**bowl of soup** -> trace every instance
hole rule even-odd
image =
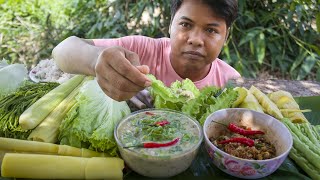
[[[228,174],[239,178],[250,179],[255,179],[267,176],[276,171],[286,158],[289,153],[293,143],[293,139],[291,133],[280,121],[269,115],[255,111],[241,108],[230,108],[217,111],[208,116],[204,124],[203,129],[204,133],[205,147],[213,163],[221,170]]]
[[[189,167],[196,156],[203,138],[203,133],[202,128],[198,122],[195,119],[180,112],[164,109],[145,109],[133,113],[126,117],[117,124],[115,128],[114,134],[121,156],[129,168],[141,175],[154,178],[164,178],[174,176],[184,171]]]

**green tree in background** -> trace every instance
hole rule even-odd
[[[257,1],[239,1],[240,15],[232,30],[228,45],[223,54],[226,60],[240,71],[242,75],[249,77],[255,77],[258,71],[268,71],[279,77],[302,80],[308,77],[316,77],[320,80],[320,42],[319,25],[320,19],[319,14],[320,4],[314,0],[261,0]]]
[[[73,0],[69,1],[33,0],[26,1],[18,0],[0,0],[0,57],[8,60],[13,63],[22,62],[30,66],[35,65],[39,60],[51,57],[52,48],[67,37],[73,35],[85,38],[113,38],[128,35],[139,34],[154,37],[168,36],[168,29],[170,22],[170,0]],[[225,60],[239,71],[244,77],[256,77],[260,71],[266,72],[279,78],[294,79],[308,79],[320,81],[320,12],[320,0],[248,0],[239,2],[239,16],[231,30],[230,36],[220,58]]]

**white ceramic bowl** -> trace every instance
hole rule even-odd
[[[267,176],[274,172],[281,165],[288,155],[293,143],[292,135],[286,127],[278,120],[266,114],[246,109],[238,108],[230,108],[217,111],[208,116],[203,127],[206,150],[215,165],[224,172],[230,175],[241,178],[250,179],[255,179]],[[217,138],[226,128],[212,121],[219,122],[225,124],[234,123],[238,125],[241,125],[264,131],[268,141],[276,147],[276,157],[264,160],[251,160],[239,158],[226,153],[215,146],[209,139],[210,137]]]
[[[126,164],[134,171],[144,176],[155,178],[159,178],[170,177],[178,174],[184,171],[189,167],[196,156],[198,152],[199,147],[203,139],[203,133],[201,125],[197,121],[190,117],[186,115],[176,111],[168,110],[147,109],[145,110],[137,111],[128,116],[119,122],[115,128],[114,134],[121,156],[124,160]],[[182,146],[183,141],[181,139],[176,145],[159,149],[157,149],[165,153],[161,154],[151,153],[149,150],[136,148],[124,148],[125,145],[123,140],[125,131],[129,132],[133,132],[133,130],[129,130],[128,123],[130,123],[136,119],[142,119],[151,113],[160,115],[165,118],[169,115],[171,117],[175,116],[182,123],[189,127],[192,126],[192,131],[195,136],[193,143],[189,143],[188,147],[182,151],[176,152],[171,154],[172,150],[180,145]],[[168,121],[171,120],[167,117]],[[188,133],[187,131],[182,134]],[[131,141],[129,139],[129,144]]]

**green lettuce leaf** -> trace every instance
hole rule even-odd
[[[216,100],[215,96],[220,90],[221,89],[213,86],[209,86],[202,89],[201,88],[200,95],[196,98],[191,100],[187,103],[184,104],[181,111],[197,119],[200,119],[202,114],[204,114],[205,113],[207,108],[212,104],[214,104]]]
[[[177,81],[172,83],[170,87],[165,86],[163,82],[157,79],[152,75],[148,75],[152,82],[150,90],[152,96],[154,100],[154,105],[156,109],[170,109],[180,111],[194,118],[203,124],[206,118],[212,113],[220,109],[231,108],[233,104],[236,100],[238,96],[238,92],[232,88],[225,88],[223,92],[220,87],[210,86],[204,87],[200,91],[190,79],[186,79],[182,81]]]
[[[203,125],[207,117],[212,113],[218,110],[227,108],[231,108],[233,104],[236,100],[238,96],[238,92],[236,90],[228,88],[226,88],[216,99],[214,103],[209,105],[209,106],[206,110],[206,111],[201,117],[199,120],[200,124],[202,124]]]
[[[67,114],[66,118],[62,122],[60,126],[60,134],[59,136],[60,144],[64,144],[80,148],[87,148],[108,153],[113,156],[117,156],[117,148],[113,133],[115,125],[125,116],[130,115],[130,110],[125,101],[119,102],[114,100],[106,95],[99,86],[96,80],[92,80],[85,83],[81,88],[76,98],[77,102]]]
[[[182,106],[187,102],[199,96],[200,92],[191,80],[187,79],[180,82],[181,81],[176,81],[172,83],[171,87],[167,87],[162,81],[156,79],[153,75],[149,74],[148,75],[148,76],[152,82],[151,88],[150,89],[150,93],[154,100],[154,104],[155,108],[166,108],[176,110],[181,110]]]

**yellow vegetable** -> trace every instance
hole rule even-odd
[[[33,130],[32,131],[28,138],[28,140],[39,141],[43,142],[56,143],[58,142],[59,129],[61,122],[64,118],[67,113],[76,102],[75,98],[78,93],[80,88],[82,84],[89,79],[93,79],[89,77],[87,77],[64,99],[37,127]]]
[[[266,113],[278,119],[282,119],[283,117],[282,113],[281,112],[275,103],[269,99],[267,95],[266,95],[257,88],[253,86],[251,86],[251,88],[249,90],[256,98],[261,106],[263,107],[265,113]]]
[[[85,179],[122,179],[123,175],[122,169],[123,171],[124,167],[124,162],[122,159],[114,157],[105,158],[99,157],[93,157],[92,159],[91,157],[87,163],[85,170]]]
[[[105,158],[107,157],[100,157],[88,158],[78,157],[64,156],[50,155],[30,154],[6,153],[3,160],[2,164],[1,171],[3,177],[19,178],[42,179],[122,179],[123,175],[122,171],[124,167],[124,163],[122,159],[113,157]]]
[[[263,109],[256,98],[255,97],[252,93],[245,88],[243,86],[243,89],[247,91],[247,95],[246,97],[243,101],[238,107],[243,108],[245,108],[256,111],[263,113],[264,113]]]
[[[82,148],[82,149],[65,145],[60,145],[49,143],[40,142],[34,141],[21,140],[17,139],[7,138],[0,137],[0,149],[1,151],[10,152],[15,152],[24,153],[26,152],[31,153],[48,154],[52,154],[68,156],[90,157],[108,157],[109,155],[105,153],[101,153],[94,151]]]
[[[295,101],[293,97],[289,92],[281,90],[274,92],[268,94],[268,97],[281,109],[299,109],[299,106]]]
[[[246,88],[242,87],[237,87],[233,89],[236,90],[238,92],[238,96],[236,100],[233,104],[232,107],[237,107],[244,101],[248,94],[248,92]]]
[[[81,156],[79,157],[109,157],[110,155],[105,153],[101,153],[87,149],[83,148],[81,150]],[[68,147],[70,147],[69,145]]]
[[[40,153],[55,154],[57,153],[59,149],[59,145],[50,143],[44,143],[32,141],[22,140],[10,138],[6,138],[0,137],[0,150],[4,150],[18,152],[29,152]]]
[[[297,123],[304,123],[309,121],[305,118],[305,117],[302,112],[307,112],[307,110],[300,110],[299,106],[296,102],[291,94],[292,93],[286,92],[288,91],[278,90],[280,91],[273,92],[269,94],[268,95],[269,98],[275,103],[282,113],[284,117],[285,117],[291,120],[292,122]]]
[[[81,75],[77,75],[72,78],[66,82],[60,85],[45,95],[33,104],[25,111],[23,112],[19,118],[19,125],[25,130],[29,130],[34,128],[44,120],[62,101],[80,84],[83,80],[85,76]]]

